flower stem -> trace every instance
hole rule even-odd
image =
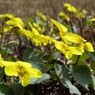
[[[78,64],[78,60],[79,62],[80,55],[78,55],[75,65],[76,67]]]

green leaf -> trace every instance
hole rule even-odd
[[[25,50],[23,56],[23,60],[31,63],[34,68],[39,68],[37,69],[43,70],[44,66],[44,63],[42,61],[42,57],[43,57],[45,53],[41,52],[38,50],[31,48],[29,48]]]
[[[92,78],[90,82],[91,85],[94,90],[95,90],[95,76],[93,75],[91,76]]]
[[[79,61],[88,59],[89,58],[90,58],[89,54],[86,52],[85,52],[79,57]],[[73,55],[72,60],[75,64],[78,57],[78,55]]]
[[[46,80],[50,79],[50,75],[49,74],[43,73],[42,77],[40,78],[31,78],[31,80],[30,84],[38,84],[45,81]]]
[[[88,67],[87,63],[86,62],[81,60],[82,61],[78,61],[78,65],[83,65]]]
[[[38,92],[42,91],[41,90],[40,88],[38,89],[39,84],[38,86],[38,84],[32,85],[31,84],[29,85],[24,88],[24,93],[25,91],[26,95],[31,95],[30,92],[34,95],[38,95]],[[43,95],[41,94],[39,94],[39,95]]]
[[[70,81],[64,78],[60,78],[61,83],[67,88],[69,88],[69,92],[72,94],[74,94],[81,95],[80,91],[73,85],[72,84]]]
[[[95,60],[91,60],[90,65],[91,69],[95,72]]]
[[[8,59],[8,61],[11,61],[16,62],[18,59],[12,56],[9,56]]]
[[[0,80],[1,82],[4,75],[4,71],[1,67],[0,70]]]
[[[72,59],[73,63],[76,63],[78,56],[79,55],[73,55],[71,59]]]
[[[12,88],[8,86],[8,85],[4,83],[0,83],[0,95],[13,95],[13,93]]]
[[[87,52],[85,52],[80,56],[79,60],[85,60],[91,57],[89,55]]]
[[[7,49],[7,53],[12,54],[13,54],[12,47],[10,46],[4,45],[1,47],[2,51],[3,49],[5,53],[6,51],[6,47]]]
[[[44,68],[44,64],[40,62],[34,62],[36,63],[29,62],[31,63],[33,68],[36,68],[42,71]]]
[[[71,64],[69,70],[70,70],[73,77],[79,84],[86,88],[88,88],[88,85],[91,79],[91,74],[89,68],[86,66],[82,65],[75,67],[72,65]]]
[[[93,25],[93,24],[89,19],[85,21],[85,26],[89,26],[88,27]]]
[[[64,65],[62,65],[55,63],[54,66],[54,68],[58,77],[59,75],[61,79],[62,78],[64,78],[62,77],[69,79],[70,79],[67,69]],[[60,76],[60,74],[61,74],[61,75]]]
[[[39,78],[36,82],[36,83],[40,83],[45,81],[49,79],[50,79],[50,75],[45,73],[44,72],[42,78]]]
[[[14,88],[15,86],[15,95],[23,95],[23,88],[21,84],[15,84]]]
[[[57,60],[57,56],[58,57],[60,53],[58,52],[54,52],[53,56],[55,60],[56,58]]]
[[[93,60],[95,60],[95,51],[93,52],[88,53]]]
[[[41,60],[45,53],[42,53],[38,50],[31,48],[29,48],[25,50],[23,56],[24,61],[35,63],[36,62],[41,62]]]

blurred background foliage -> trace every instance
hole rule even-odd
[[[63,11],[63,4],[67,2],[71,4],[77,8],[86,9],[89,13],[90,15],[95,16],[95,0],[0,0],[0,14],[11,13],[22,18],[25,17],[23,18],[28,17],[34,17],[36,12],[39,11],[44,13],[42,14],[46,14],[44,15],[48,16],[52,18],[55,18],[56,20],[56,16],[57,18],[59,12],[62,11]]]

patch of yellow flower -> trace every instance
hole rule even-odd
[[[82,55],[85,50],[91,52],[95,51],[94,50],[92,44],[80,36],[79,35],[68,32],[68,29],[63,25],[59,22],[53,19],[50,19],[53,24],[58,28],[59,32],[59,36],[62,40],[63,41],[58,41],[51,37],[50,36],[39,33],[37,29],[33,27],[33,26],[30,22],[28,23],[31,29],[32,30],[28,30],[24,29],[24,25],[23,21],[19,18],[15,18],[14,16],[8,14],[1,16],[0,17],[1,17],[5,19],[5,18],[9,18],[6,22],[6,24],[10,25],[7,27],[9,27],[8,32],[9,30],[10,29],[14,27],[17,27],[19,35],[20,34],[22,34],[26,36],[29,40],[33,40],[36,46],[40,46],[42,45],[46,46],[48,44],[54,44],[55,48],[65,55],[67,59],[71,59],[73,54],[78,55]],[[68,7],[68,11],[71,6],[72,11],[75,12],[76,12],[76,9],[72,6],[68,4],[63,5],[66,7]],[[62,13],[61,14],[62,16]]]
[[[76,13],[77,11],[77,9],[75,7],[68,3],[66,3],[63,5],[66,9],[67,8],[68,11]]]
[[[42,72],[39,70],[35,68],[33,68],[31,64],[27,62],[19,61],[15,62],[9,61],[4,61],[1,56],[1,53],[0,55],[0,67],[4,68],[2,67],[4,67],[5,74],[8,76],[12,76],[19,77],[21,81],[22,86],[28,86],[26,85],[30,84],[30,79],[33,78],[41,78],[42,76]]]
[[[22,86],[27,86],[30,82],[30,78],[41,78],[42,76],[42,72],[39,70],[35,68],[34,67],[33,69],[31,64],[27,62],[17,61],[18,62],[14,62],[14,63],[4,67],[6,68],[3,70],[5,70],[5,74],[8,76],[13,76],[18,77],[22,80],[21,81]],[[3,64],[5,64],[4,62]],[[7,63],[6,62],[6,64],[7,64]]]
[[[68,21],[70,21],[70,19],[68,15],[67,15],[63,12],[59,12],[58,16],[59,15],[60,17],[64,17],[62,18]]]
[[[71,58],[73,54],[78,55],[82,55],[84,51],[85,50],[90,52],[94,52],[94,50],[92,44],[90,42],[86,42],[88,41],[84,39],[80,36],[79,35],[68,32],[68,29],[63,25],[57,21],[53,19],[51,19],[52,23],[56,24],[55,25],[59,30],[60,37],[62,40],[62,42],[57,41],[53,41],[55,45],[55,46],[58,50],[64,54],[65,54],[66,58],[69,59]]]

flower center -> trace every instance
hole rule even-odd
[[[18,74],[20,75],[18,76],[24,77],[27,72],[26,71],[24,67],[20,66],[19,69]]]

